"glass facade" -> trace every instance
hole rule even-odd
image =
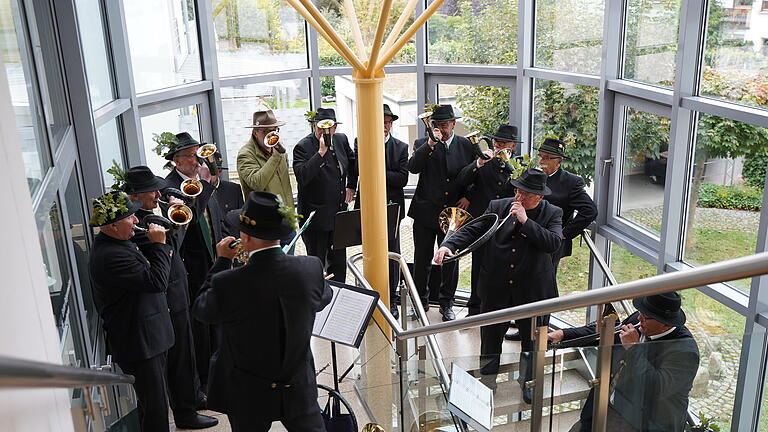
[[[166,169],[170,167],[168,160],[154,150],[157,145],[153,139],[155,135],[159,135],[165,132],[170,132],[176,134],[183,132],[187,132],[194,138],[200,141],[200,120],[198,116],[199,105],[190,105],[142,117],[141,121],[143,134],[143,150],[146,161],[146,165],[157,175],[164,177],[167,173]]]
[[[427,55],[428,63],[459,64],[509,65],[517,63],[518,0],[482,0],[475,2],[444,2],[433,17],[427,22]]]
[[[219,71],[219,75],[223,77],[305,68],[308,64],[305,21],[284,1],[237,0],[224,2],[211,1],[213,21],[216,34],[216,45]]]
[[[98,109],[114,99],[114,92],[111,72],[109,43],[102,18],[101,0],[79,0],[76,2],[83,55],[89,87],[92,109]]]
[[[137,94],[162,89],[176,85],[200,80],[202,76],[199,51],[199,42],[197,34],[197,18],[194,0],[173,1],[169,0],[138,0],[125,3],[125,23],[129,40],[132,70]],[[149,27],[155,31],[146,31]]]
[[[670,87],[674,85],[675,73],[675,57],[677,50],[679,23],[680,1],[656,0],[652,1],[642,0],[629,0],[627,10],[627,28],[624,43],[624,67],[623,74],[624,78],[665,87]]]
[[[670,122],[667,118],[628,107],[625,112],[626,119],[623,158],[619,215],[655,233],[660,235],[664,201],[664,192],[666,181],[666,172],[669,143],[669,133]]]
[[[535,30],[536,34],[535,51],[535,65],[544,68],[599,75],[603,36],[604,0],[570,0],[564,1],[547,0],[543,1],[539,0],[536,4]]]
[[[461,117],[456,132],[492,133],[501,122],[520,127],[520,152],[532,154],[545,137],[557,137],[568,144],[564,168],[583,177],[601,212],[591,234],[620,283],[765,251],[766,219],[761,216],[768,163],[768,62],[768,1],[567,0],[557,1],[480,0],[472,2],[446,2],[395,58],[384,82],[384,100],[399,117],[392,134],[409,144],[425,133],[416,117],[430,103],[451,103]],[[92,298],[87,265],[93,233],[87,224],[87,202],[113,184],[106,172],[113,160],[123,167],[145,164],[160,176],[167,161],[154,152],[154,133],[187,131],[198,140],[215,142],[225,155],[229,179],[236,180],[236,153],[248,141],[252,112],[267,106],[286,124],[279,129],[289,150],[310,131],[303,114],[320,106],[336,108],[340,132],[356,137],[356,98],[350,69],[321,37],[315,41],[304,20],[282,1],[232,0],[125,1],[121,9],[101,0],[77,0],[55,5],[29,0],[0,0],[0,51],[28,184],[31,191],[51,302],[60,334],[62,359],[68,364],[93,365],[105,363],[103,336]],[[681,293],[690,328],[701,350],[699,382],[690,395],[691,409],[712,419],[723,428],[748,429],[752,419],[733,407],[760,408],[767,345],[748,349],[744,337],[760,330],[768,315],[762,301],[764,281],[750,279],[690,289]],[[557,280],[561,296],[604,286],[589,271],[596,266],[587,247],[576,239],[572,256],[561,261]],[[343,2],[315,2],[351,47],[356,50]],[[364,41],[371,41],[380,1],[354,1]],[[586,308],[556,314],[574,325],[587,323]],[[404,257],[412,257],[410,221],[407,217],[401,231]],[[69,8],[79,24],[79,34],[66,27],[58,8]],[[133,409],[129,394],[121,390],[119,413]],[[394,0],[389,29],[407,0]],[[468,260],[464,260],[459,290],[466,293]],[[683,48],[679,35],[689,35]],[[417,11],[432,3],[423,0]]]

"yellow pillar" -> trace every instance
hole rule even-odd
[[[374,289],[380,293],[381,302],[389,306],[388,249],[387,232],[385,163],[383,112],[383,85],[384,75],[383,71],[377,71],[374,78],[362,78],[356,69],[353,73],[353,81],[356,87],[357,104],[356,108],[358,128],[357,132],[359,151],[358,156],[361,205],[362,242],[364,270],[364,276]],[[390,328],[377,310],[373,317],[385,333],[390,334]]]

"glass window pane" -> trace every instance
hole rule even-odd
[[[37,103],[35,94],[32,90],[35,85],[29,58],[25,50],[19,48],[24,45],[18,18],[18,11],[10,0],[0,0],[0,52],[9,84],[12,105],[15,113],[18,137],[21,147],[26,177],[31,194],[34,195],[39,188],[45,174],[50,166],[47,150],[37,115]]]
[[[727,2],[710,1],[707,28],[701,94],[742,104],[768,108],[768,35],[765,31],[768,26],[768,15],[761,11],[760,1],[731,4]]]
[[[370,48],[374,40],[377,25],[381,10],[381,2],[377,0],[355,0],[355,9],[360,27],[362,38],[367,51],[365,58],[367,59],[370,54]],[[358,53],[347,17],[342,6],[343,2],[324,2],[321,7],[325,16],[356,55]],[[347,62],[334,50],[322,36],[318,36],[319,46],[320,66],[348,66]],[[415,38],[411,38],[388,64],[400,64],[415,63]],[[394,25],[407,4],[407,0],[393,0],[389,15],[387,27],[384,34],[384,41],[388,37]],[[410,26],[413,21],[413,17],[409,17],[401,33]]]
[[[33,8],[34,16],[28,16],[28,21],[34,18],[37,31],[37,37],[31,38],[38,74],[45,77],[40,86],[45,88],[41,91],[42,101],[46,119],[50,132],[49,140],[54,150],[58,148],[62,141],[65,132],[70,123],[66,87],[64,82],[61,59],[59,54],[58,35],[55,31],[53,13],[51,6],[48,2],[28,2]]]
[[[563,140],[567,146],[568,158],[563,160],[562,164],[563,168],[582,177],[587,185],[591,184],[595,170],[595,144],[597,140],[597,122],[599,99],[599,88],[539,79],[535,80],[533,115],[533,147],[535,148],[547,137],[552,137]]]
[[[64,314],[66,310],[66,302],[70,281],[64,231],[62,227],[62,219],[58,207],[58,203],[54,202],[49,212],[44,215],[45,219],[43,226],[39,233],[39,241],[41,247],[49,292],[57,327],[61,330]]]
[[[670,122],[668,118],[627,107],[625,113],[626,119],[622,171],[619,215],[655,233],[660,234],[663,209],[665,181]]]
[[[590,74],[599,74],[602,51],[604,7],[604,0],[537,0],[535,4],[536,21],[535,26],[535,65],[541,67]]]
[[[146,158],[147,166],[157,175],[163,177],[169,173],[164,169],[168,161],[153,151],[157,144],[153,140],[154,134],[160,134],[163,132],[170,132],[176,134],[183,132],[187,132],[195,139],[200,140],[200,125],[198,115],[199,105],[192,105],[185,107],[179,108],[147,116],[141,118],[144,151]]]
[[[430,19],[427,24],[428,44],[428,54],[427,58],[429,63],[468,64],[491,64],[514,65],[517,61],[518,0],[479,0],[471,2],[445,2]]]
[[[686,314],[687,320],[685,325],[691,332],[697,342],[700,353],[699,371],[692,390],[689,394],[689,408],[695,416],[702,414],[711,419],[725,431],[731,430],[730,425],[736,397],[736,385],[740,363],[741,347],[746,321],[745,317],[695,289],[678,291],[682,298],[682,308]]]
[[[235,0],[222,2],[212,1],[212,11],[216,36],[217,56],[220,76],[224,77],[303,68],[308,68],[308,59],[305,32],[305,22],[297,12],[285,2],[249,0]]]
[[[88,328],[88,333],[94,346],[100,329],[99,319],[93,298],[88,266],[89,255],[88,232],[89,226],[85,218],[84,206],[78,183],[78,175],[77,170],[73,169],[65,190],[65,200],[67,211],[76,267],[78,272],[80,293],[83,301],[85,317]]]
[[[226,141],[227,164],[229,177],[231,181],[238,181],[237,156],[240,148],[246,144],[250,138],[252,129],[246,127],[252,124],[252,116],[255,111],[267,109],[272,109],[277,119],[286,123],[280,127],[279,135],[286,149],[290,162],[295,144],[310,132],[309,124],[304,117],[305,113],[310,110],[309,95],[309,86],[307,78],[249,85],[241,87],[225,87],[221,89]]]
[[[624,78],[670,88],[674,85],[675,67],[675,58],[677,50],[680,6],[680,0],[629,0],[628,5],[625,44]]]
[[[121,137],[118,124],[118,119],[116,118],[104,124],[97,129],[97,143],[99,154],[100,170],[104,178],[104,182],[105,188],[109,188],[114,182],[113,177],[105,172],[112,166],[114,160],[120,168],[125,168],[121,147]]]
[[[125,21],[130,44],[131,61],[136,92],[141,93],[190,82],[199,81],[202,77],[201,73],[200,56],[198,51],[197,18],[193,0],[174,1],[170,0],[132,0],[125,3]]]
[[[763,200],[763,193],[768,157],[762,156],[768,143],[768,129],[750,125],[710,115],[700,114],[698,124],[698,131],[691,178],[691,188],[684,254],[685,261],[694,265],[706,264],[753,254],[756,250],[758,229]],[[751,279],[743,279],[730,283],[741,291],[749,292]]]
[[[107,37],[105,33],[100,0],[76,0],[76,6],[80,33],[80,37],[88,83],[92,109],[96,109],[113,100],[113,85],[110,68],[110,55],[107,48]]]
[[[500,124],[509,124],[511,88],[499,86],[483,86],[440,84],[438,88],[438,104],[451,104],[456,115],[463,117],[456,121],[456,133],[463,136],[477,130],[486,135],[494,133]]]

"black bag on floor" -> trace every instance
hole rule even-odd
[[[324,390],[328,393],[328,400],[321,414],[323,418],[327,432],[357,432],[358,428],[357,421],[351,406],[341,394],[334,389],[318,383],[318,388]],[[341,405],[343,405],[348,413],[344,414],[341,411]]]

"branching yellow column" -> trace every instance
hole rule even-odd
[[[361,208],[362,238],[362,245],[364,260],[364,274],[366,279],[380,294],[381,300],[385,305],[389,305],[388,251],[387,231],[385,164],[383,110],[383,87],[384,73],[380,69],[374,78],[361,77],[358,71],[353,72],[353,81],[356,87],[359,158]],[[385,333],[389,334],[390,328],[377,310],[374,318]]]

